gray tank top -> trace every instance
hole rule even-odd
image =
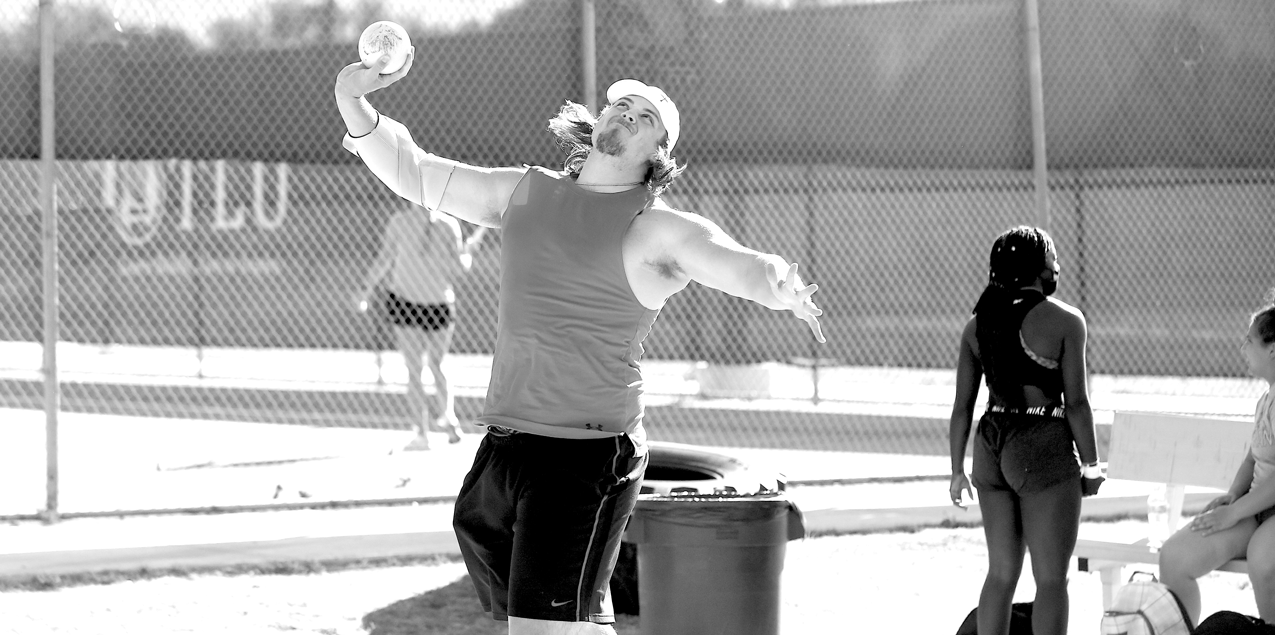
[[[652,201],[645,187],[609,194],[591,192],[577,186],[572,178],[532,166],[519,184],[502,219],[501,271],[498,334],[491,378],[480,424],[501,426],[525,432],[560,438],[595,438],[629,433],[639,448],[645,448],[645,434],[642,428],[644,387],[640,364],[644,341],[660,311],[647,309],[638,301],[629,285],[622,258],[622,241],[631,222]]]

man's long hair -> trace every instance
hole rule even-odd
[[[586,159],[593,148],[592,141],[592,133],[597,120],[585,106],[568,100],[558,114],[548,122],[548,130],[555,135],[557,144],[567,153],[563,166],[565,172],[573,176],[578,176]],[[655,157],[649,165],[643,181],[652,194],[657,196],[667,189],[686,167],[678,165],[667,149],[667,135],[661,142]]]
[[[977,315],[976,336],[983,368],[990,391],[1011,407],[1023,407],[1021,388],[1013,375],[1006,377],[999,374],[1003,371],[1012,373],[1012,367],[1006,363],[1016,352],[1013,347],[1022,347],[1016,330],[1022,325],[1012,319],[1014,301],[1023,297],[1022,288],[1031,284],[1046,266],[1046,254],[1053,245],[1052,238],[1042,229],[1026,226],[1019,226],[1003,232],[994,242],[989,260],[989,281],[972,312]]]

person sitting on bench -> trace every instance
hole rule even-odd
[[[1201,598],[1197,579],[1232,559],[1246,556],[1259,616],[1266,622],[1275,624],[1275,523],[1270,520],[1275,514],[1275,398],[1269,388],[1257,403],[1254,428],[1247,457],[1238,469],[1228,492],[1211,501],[1202,513],[1168,539],[1161,549],[1159,561],[1161,579],[1179,598],[1187,610],[1190,623],[1194,626],[1200,618]],[[1275,387],[1275,292],[1273,288],[1262,308],[1252,316],[1248,332],[1240,349],[1249,373]]]

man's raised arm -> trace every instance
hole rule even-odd
[[[387,87],[407,75],[413,63],[414,50],[399,71],[388,75],[379,74],[389,58],[383,58],[370,68],[358,63],[348,65],[339,72],[335,86],[335,99],[348,132],[343,141],[343,147],[361,158],[375,176],[402,198],[419,205],[444,212],[477,225],[498,226],[506,205],[523,172],[520,168],[489,169],[464,164],[428,153],[416,145],[406,127],[375,110],[365,97],[368,93]]]
[[[811,296],[819,288],[817,284],[805,285],[798,274],[798,265],[778,255],[759,252],[741,245],[707,218],[672,210],[666,218],[675,238],[672,255],[681,270],[692,280],[730,294],[756,302],[771,309],[789,311],[807,323],[816,339],[821,343],[825,341],[818,319],[823,312],[812,301]]]

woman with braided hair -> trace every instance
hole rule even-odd
[[[1060,269],[1052,239],[1041,229],[1021,225],[999,235],[990,254],[989,281],[963,331],[959,354],[955,399],[950,424],[952,478],[949,491],[954,505],[962,508],[962,491],[974,496],[963,466],[981,379],[985,376],[990,396],[974,440],[972,482],[978,493],[990,563],[977,610],[978,634],[1005,635],[1009,632],[1012,601],[1027,550],[1031,552],[1036,594],[1031,618],[1035,635],[1065,635],[1068,613],[1067,573],[1077,536],[1082,496],[1095,494],[1102,480],[1087,388],[1085,319],[1079,310],[1053,297]]]

